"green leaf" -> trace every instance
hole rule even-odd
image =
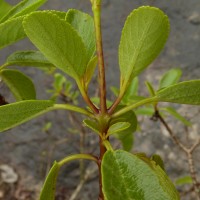
[[[49,12],[56,15],[61,19],[65,20],[67,13],[67,12],[55,10],[48,10]]]
[[[152,154],[151,161],[152,159],[155,163],[161,167],[161,169],[165,170],[164,162],[163,161],[161,157],[162,156],[157,155],[159,154],[154,154],[153,156]]]
[[[51,110],[54,104],[52,101],[44,100],[25,100],[27,101],[22,101],[15,103],[9,104],[2,106],[0,106],[0,132],[7,130],[21,124],[34,118]]]
[[[188,184],[192,184],[193,181],[192,180],[191,176],[183,176],[185,177],[181,177],[177,179],[176,178],[175,185],[177,185],[178,186]]]
[[[149,161],[149,163],[140,159],[136,155],[120,150],[115,151],[107,151],[103,158],[101,167],[102,175],[103,192],[106,200],[123,200],[121,199],[130,200],[180,200],[179,196],[174,186],[165,173],[160,167],[153,162]]]
[[[99,97],[92,97],[91,100],[98,108],[100,104],[100,100]],[[106,100],[106,104],[108,108],[109,107],[114,103],[112,101],[108,100]]]
[[[95,132],[99,134],[100,134],[98,122],[92,120],[86,119],[84,120],[83,121],[84,125],[88,127]]]
[[[82,38],[84,43],[87,50],[87,55],[88,61],[91,59],[94,54],[96,48],[95,31],[94,22],[93,18],[89,15],[85,13],[78,10],[72,9],[70,9],[67,13],[66,17],[66,21],[72,25],[77,31]]]
[[[57,72],[54,76],[54,85],[53,83],[55,90],[56,88],[57,93],[58,92],[62,91],[63,87],[66,82],[66,78],[62,75],[58,73]]]
[[[124,96],[123,97],[121,103],[122,101],[122,104],[126,105],[133,101],[134,98],[136,98],[134,97],[138,95],[138,88],[139,82],[138,77],[135,77],[130,83],[126,91]]]
[[[86,70],[87,66],[87,60],[86,49],[82,40],[78,34],[69,23],[59,18],[58,16],[47,11],[41,12],[35,12],[29,15],[25,18],[23,23],[26,34],[33,43],[44,55],[50,62],[63,71],[77,80],[78,79],[83,76]]]
[[[15,97],[17,101],[26,100],[36,99],[36,93],[34,85],[30,78],[25,75],[19,71],[17,70],[2,70],[0,73],[0,75],[3,80],[9,88]]]
[[[34,11],[46,2],[48,0],[24,0],[22,1],[15,6],[2,18],[0,22],[2,23],[3,22],[9,19],[24,15],[33,11]]]
[[[118,96],[119,92],[119,89],[117,87],[111,86],[110,88],[111,90],[115,96]]]
[[[88,87],[88,86],[91,80],[94,73],[95,69],[97,65],[98,60],[97,57],[98,56],[96,56],[92,58],[89,62],[87,66],[86,71],[84,75],[84,81],[86,89],[87,91]]]
[[[187,120],[177,112],[174,108],[170,107],[164,107],[166,108],[161,108],[159,109],[167,112],[174,117],[180,121],[185,125],[187,126],[191,126],[193,124]]]
[[[132,147],[133,149],[134,140],[134,136],[133,132],[128,132],[122,135],[123,134],[115,134],[117,135],[116,137],[120,140],[122,144],[123,150],[127,151],[131,151]]]
[[[13,43],[17,41],[26,37],[26,33],[25,35],[22,24],[23,16],[21,16],[7,21],[1,24],[0,25],[0,49]]]
[[[191,80],[193,81],[189,81],[181,82],[179,83],[168,87],[160,90],[156,93],[157,100],[163,102],[170,102],[182,104],[200,105],[200,80]]]
[[[164,74],[160,81],[159,88],[159,89],[164,88],[177,83],[179,81],[182,74],[182,71],[180,69],[176,68],[169,70],[168,72]]]
[[[48,68],[50,69],[56,67],[48,61],[41,52],[37,51],[18,51],[16,52],[15,52],[8,57],[5,64],[4,63],[3,67],[10,66],[14,66],[12,65],[19,66],[29,66],[41,68]]]
[[[128,87],[126,92],[125,95],[127,97],[135,96],[138,95],[138,89],[139,81],[138,77],[135,77],[130,83],[129,87]]]
[[[0,20],[12,7],[12,6],[3,0],[0,0]]]
[[[153,115],[155,111],[154,108],[150,107],[140,107],[142,108],[137,108],[139,109],[135,110],[136,115],[143,115],[152,116]]]
[[[125,129],[129,128],[131,124],[128,122],[118,122],[110,126],[108,130],[107,135],[109,135],[113,134],[118,133],[125,130]]]
[[[95,157],[88,154],[77,154],[66,157],[59,162],[54,162],[54,164],[49,173],[45,181],[45,183],[42,190],[40,195],[40,199],[38,200],[55,200],[55,196],[56,182],[58,175],[58,173],[60,169],[63,165],[75,160],[78,160],[83,159],[98,162],[98,161]]]
[[[142,6],[131,13],[128,17],[124,26],[119,47],[119,60],[121,75],[121,87],[126,88],[131,79],[138,75],[142,71],[157,57],[163,48],[165,44],[168,37],[169,31],[169,21],[167,16],[160,10],[158,8],[146,6]]]
[[[43,126],[42,131],[48,133],[51,128],[52,128],[52,122],[48,122]]]
[[[123,146],[123,149],[127,151],[130,151],[133,145],[134,141],[134,132],[136,131],[137,127],[137,118],[134,112],[132,111],[130,111],[126,113],[120,116],[120,117],[113,120],[111,120],[111,124],[116,124],[118,122],[127,122],[131,125],[126,129],[121,131],[113,135],[120,140]],[[118,106],[117,110],[123,107],[124,106]]]
[[[54,164],[51,169],[47,176],[41,192],[40,195],[40,199],[38,200],[55,200],[56,183],[59,170],[60,170],[60,166],[55,160]]]
[[[145,84],[147,87],[149,93],[152,97],[155,96],[155,91],[151,83],[147,81],[146,80]]]

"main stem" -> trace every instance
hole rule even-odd
[[[94,16],[95,31],[96,37],[96,46],[98,61],[99,80],[100,98],[100,110],[101,114],[103,114],[107,113],[106,98],[106,90],[105,71],[104,63],[103,50],[102,43],[101,24],[101,0],[92,0],[92,8]]]
[[[99,115],[103,117],[103,118],[106,117],[107,113],[108,113],[107,109],[106,100],[106,90],[105,71],[104,62],[103,49],[102,42],[101,23],[101,0],[91,0],[93,13],[94,15],[95,34],[96,36],[96,48],[98,60],[98,77],[99,81],[100,101],[100,110]],[[102,138],[103,137],[99,137],[99,141],[100,155],[98,159],[99,171],[99,185],[100,191],[98,200],[104,200],[104,196],[102,190],[102,183],[101,164],[102,160],[104,155],[106,151],[106,149],[103,143]],[[101,135],[105,134],[106,128],[107,125],[103,123],[101,129]]]

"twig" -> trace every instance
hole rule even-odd
[[[196,194],[197,200],[200,200],[200,191],[199,184],[197,180],[197,177],[194,165],[194,161],[192,155],[192,154],[196,148],[200,145],[200,137],[198,140],[192,147],[188,148],[184,145],[181,143],[172,130],[168,125],[166,121],[164,119],[160,114],[157,108],[155,108],[155,113],[153,117],[159,119],[164,126],[166,128],[175,144],[183,151],[186,153],[187,157],[187,159],[189,167],[190,174],[192,179],[193,183],[194,190]]]
[[[199,140],[190,148],[190,152],[193,153],[193,152],[200,144],[200,137]]]
[[[160,114],[159,111],[156,111],[154,115],[155,118],[159,119],[164,126],[167,130],[174,142],[177,146],[185,152],[189,151],[188,150],[179,140],[173,132],[167,123],[164,119]]]
[[[200,188],[199,188],[197,179],[196,172],[194,166],[194,161],[192,155],[192,154],[189,150],[187,154],[188,160],[188,161],[190,172],[191,177],[193,181],[194,190],[196,194],[197,200],[200,200]]]

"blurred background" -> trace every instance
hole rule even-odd
[[[0,200],[36,200],[46,174],[53,161],[62,159],[65,156],[82,151],[89,153],[98,151],[96,144],[97,140],[96,135],[91,134],[89,130],[80,126],[82,119],[76,115],[68,112],[60,111],[55,111],[26,123],[18,127],[0,134],[0,169],[6,169],[9,174],[12,174],[13,181],[9,182],[4,181],[0,175]],[[113,100],[114,96],[110,89],[111,86],[119,87],[118,47],[122,28],[126,18],[133,9],[143,5],[149,5],[158,7],[164,11],[170,19],[171,29],[170,35],[166,45],[159,57],[151,65],[139,78],[140,82],[140,93],[143,95],[149,95],[144,83],[145,79],[149,81],[154,85],[158,85],[160,79],[163,73],[174,67],[179,68],[183,71],[181,81],[200,78],[200,0],[176,0],[172,1],[146,0],[103,0],[102,19],[102,27],[106,73],[108,99]],[[189,175],[186,157],[173,142],[164,128],[157,122],[152,121],[148,116],[139,117],[140,129],[135,134],[133,152],[144,152],[149,156],[156,153],[162,156],[165,163],[165,167],[168,174],[173,181],[180,177]],[[56,199],[62,200],[67,199],[74,200],[93,200],[98,198],[98,172],[96,168],[88,163],[84,163],[74,162],[63,168],[59,176],[57,187],[57,195]],[[179,139],[187,145],[192,145],[200,136],[200,109],[198,106],[174,105],[178,112],[194,124],[189,128],[173,118],[167,118],[167,121]],[[36,86],[38,99],[48,99],[52,95],[46,90],[52,90],[53,76],[48,76],[45,72],[32,68],[23,68],[22,71],[32,78]],[[68,11],[71,7],[92,14],[90,0],[50,0],[40,9]],[[4,49],[0,50],[0,65],[4,63],[6,59],[9,55],[17,50],[28,50],[35,49],[27,38]],[[194,199],[192,192],[183,193],[190,190],[190,184],[177,187],[182,194],[181,199],[186,200]],[[6,86],[0,82],[0,92],[8,102],[12,102],[13,98]],[[200,147],[198,147],[194,154],[196,170],[200,181]],[[97,84],[94,77],[93,83],[90,85],[91,95],[95,95],[97,88]],[[12,5],[17,4],[20,0],[8,0]],[[80,170],[82,175],[82,179],[85,183],[83,187],[80,183]],[[78,183],[82,191],[75,190]],[[77,101],[82,102],[81,97]],[[66,99],[61,99],[61,101],[66,101]],[[67,80],[72,80],[67,77]],[[73,87],[72,90],[77,89]]]

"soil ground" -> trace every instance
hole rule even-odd
[[[108,95],[111,99],[110,85],[118,87],[119,83],[118,56],[117,57],[118,48],[121,32],[125,19],[132,10],[142,5],[150,5],[158,7],[164,11],[169,17],[171,25],[171,31],[169,39],[164,49],[161,54],[151,66],[140,76],[141,84],[141,94],[147,94],[144,83],[144,79],[150,81],[156,85],[162,74],[171,68],[178,67],[183,70],[182,80],[200,79],[200,0],[176,0],[172,1],[144,0],[103,0],[102,25],[106,70]],[[71,124],[68,119],[69,114],[62,111],[56,111],[1,134],[0,137],[0,166],[7,165],[14,169],[15,173],[18,175],[17,182],[12,184],[4,183],[0,180],[0,200],[35,200],[44,180],[45,175],[50,163],[54,160],[59,160],[68,155],[79,152],[79,139],[78,134],[67,133]],[[161,155],[165,163],[166,170],[172,180],[185,175],[189,175],[186,157],[171,140],[168,134],[158,122],[154,122],[147,117],[140,117],[141,131],[135,132],[135,142],[133,151],[145,152],[150,156],[156,153]],[[200,107],[196,106],[182,106],[174,105],[178,111],[193,123],[193,126],[187,129],[173,118],[167,119],[172,129],[181,140],[187,145],[192,145],[200,136]],[[68,200],[79,182],[79,163],[72,163],[62,169],[58,182],[58,187],[57,200]],[[90,0],[75,0],[61,1],[50,0],[41,8],[67,11],[70,8],[76,8],[91,14]],[[44,91],[51,86],[52,80],[43,73],[31,68],[23,69],[26,74],[32,77],[36,85],[38,98],[41,99],[46,99],[50,96]],[[92,200],[97,199],[98,193],[98,174],[96,170],[88,180],[80,193],[75,199],[78,200]],[[0,51],[0,64],[3,63],[8,55],[16,50],[26,50],[34,48],[29,41],[26,39]],[[87,135],[85,144],[87,152],[95,151],[96,141],[95,136]],[[200,146],[196,151],[194,155],[195,164],[200,182]],[[10,101],[12,101],[12,97],[4,85],[0,84],[0,92]],[[42,131],[43,126],[49,121],[53,121],[51,130],[48,134]],[[183,200],[192,200],[196,198],[191,194],[180,197]],[[96,91],[96,84],[92,84],[91,91]],[[20,1],[16,0],[10,0],[9,2],[14,4]],[[187,190],[189,186],[185,188],[179,187],[179,191]],[[61,141],[60,146],[55,145]],[[85,163],[86,167],[90,164]]]

